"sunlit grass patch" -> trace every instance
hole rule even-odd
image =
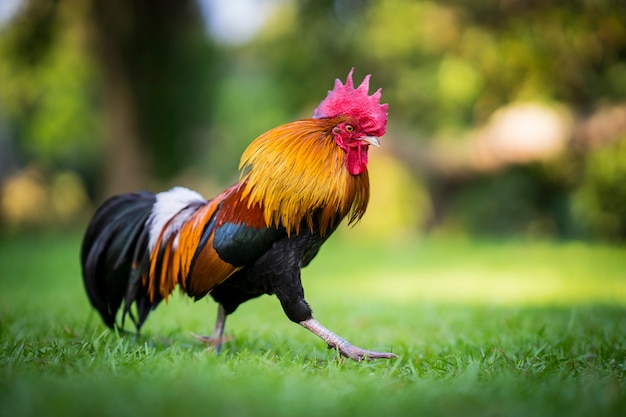
[[[620,304],[626,303],[626,280],[608,279],[599,279],[595,282],[574,277],[567,278],[555,271],[538,271],[528,275],[525,271],[502,273],[486,271],[466,271],[455,271],[434,273],[427,277],[420,274],[410,273],[391,274],[387,275],[388,285],[380,287],[379,277],[374,275],[366,275],[359,287],[359,291],[374,295],[378,298],[404,302],[451,302],[475,304],[528,305],[563,305],[597,303]]]
[[[435,241],[409,245],[374,245],[366,259],[358,254],[366,252],[357,247],[341,248],[341,256],[331,249],[323,253],[328,259],[321,257],[323,286],[333,286],[333,295],[347,291],[353,294],[399,302],[431,302],[510,305],[561,305],[601,303],[626,304],[626,248],[603,246],[590,246],[578,243],[558,244],[519,242],[477,244],[469,242]],[[344,263],[349,265],[334,272],[332,266]],[[370,267],[358,268],[364,262],[370,262]],[[350,268],[358,272],[351,275]]]
[[[622,248],[580,244],[557,244],[520,242],[484,243],[437,240],[396,244],[331,240],[303,275],[305,291],[317,319],[358,346],[396,352],[399,359],[360,364],[339,359],[323,342],[286,318],[276,297],[262,297],[244,304],[227,321],[226,333],[231,339],[219,357],[190,336],[190,332],[209,333],[214,323],[216,306],[210,299],[195,302],[177,293],[150,315],[141,336],[107,330],[88,304],[80,278],[78,256],[79,238],[54,236],[39,239],[20,238],[0,241],[0,392],[0,416],[58,416],[77,415],[128,416],[215,415],[244,416],[447,415],[621,416],[626,408],[626,307],[624,301],[625,262]]]

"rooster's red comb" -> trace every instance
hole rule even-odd
[[[313,118],[330,118],[345,114],[353,117],[358,120],[363,130],[371,135],[380,137],[385,133],[387,121],[387,114],[388,104],[380,104],[381,92],[380,88],[373,94],[369,96],[369,82],[371,75],[367,75],[359,86],[355,89],[352,77],[355,68],[352,68],[348,75],[345,85],[337,78],[333,90],[329,91],[327,96],[314,111]]]

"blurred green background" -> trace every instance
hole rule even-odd
[[[626,6],[625,0],[0,0],[0,405],[0,416],[136,415],[249,415],[623,416],[626,402]],[[367,74],[389,106],[389,125],[381,147],[370,150],[371,201],[364,219],[350,231],[339,230],[303,275],[307,296],[321,322],[359,346],[399,353],[398,360],[357,364],[339,360],[317,339],[287,320],[274,296],[244,304],[228,321],[226,335],[233,338],[222,355],[209,354],[188,332],[210,333],[216,307],[208,298],[198,303],[177,294],[152,314],[140,337],[122,337],[105,329],[83,293],[78,257],[81,235],[96,206],[112,194],[144,189],[157,192],[181,184],[211,197],[238,178],[239,155],[256,136],[280,124],[309,116],[337,78],[344,79],[353,66],[357,83]]]
[[[26,230],[83,227],[96,205],[109,195],[142,188],[157,192],[178,183],[198,190],[209,197],[238,178],[236,169],[241,152],[254,137],[277,125],[309,115],[338,77],[343,79],[353,66],[357,82],[371,72],[373,88],[383,88],[383,101],[389,103],[389,127],[381,148],[371,150],[372,203],[363,223],[352,232],[373,238],[391,240],[428,233],[549,239],[577,239],[624,242],[626,232],[626,2],[605,0],[447,0],[437,1],[383,0],[250,0],[235,2],[212,0],[3,0],[0,10],[0,227],[9,234]]]

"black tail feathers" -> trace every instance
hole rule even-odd
[[[84,284],[91,304],[96,308],[107,326],[114,328],[118,311],[124,301],[121,327],[125,317],[127,313],[139,330],[151,310],[160,302],[161,298],[151,301],[142,283],[142,271],[149,267],[149,252],[148,248],[149,232],[146,223],[156,199],[154,194],[146,192],[139,192],[116,196],[109,199],[96,211],[86,231],[81,247],[81,261]],[[134,301],[137,306],[137,318],[130,308]]]

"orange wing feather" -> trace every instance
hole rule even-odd
[[[169,223],[164,226],[150,257],[149,275],[143,277],[145,285],[147,281],[151,301],[156,295],[158,291],[165,301],[178,283],[185,289],[188,275],[196,252],[203,234],[205,225],[209,223],[215,215],[220,203],[235,187],[230,187],[215,198],[209,201],[195,212],[191,216],[184,224],[178,233],[170,236],[167,242],[162,242]]]
[[[150,257],[149,273],[143,277],[144,285],[147,281],[151,301],[159,293],[167,301],[169,295],[179,283],[186,292],[194,295],[205,294],[240,269],[222,260],[213,247],[213,234],[199,252],[198,250],[206,225],[212,222],[214,228],[223,225],[226,221],[238,224],[244,223],[249,226],[260,229],[266,227],[262,209],[257,205],[248,208],[248,197],[242,197],[240,184],[235,184],[195,211],[177,233],[170,236],[166,242],[163,241],[166,231],[174,217],[164,226]]]

